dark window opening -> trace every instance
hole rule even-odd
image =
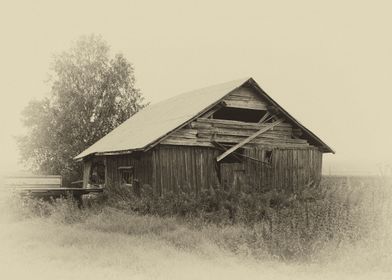
[[[230,120],[247,122],[256,123],[260,121],[260,119],[268,112],[265,110],[259,110],[247,109],[239,108],[223,107],[217,111],[213,114],[213,118],[216,119]]]
[[[128,185],[132,185],[134,180],[134,168],[132,167],[119,167],[120,172],[121,176],[121,183],[124,184]]]
[[[273,155],[273,151],[271,150],[265,150],[264,153],[264,162],[269,163],[267,164],[272,164]]]

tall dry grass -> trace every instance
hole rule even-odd
[[[304,190],[296,195],[286,195],[278,192],[259,194],[243,188],[236,199],[231,193],[212,190],[195,199],[184,194],[180,195],[168,194],[160,198],[149,196],[147,192],[139,196],[138,192],[124,192],[105,202],[92,200],[86,201],[90,206],[80,210],[74,201],[61,199],[50,203],[29,199],[21,201],[15,199],[12,204],[14,208],[14,218],[21,219],[41,218],[53,223],[70,225],[94,232],[119,233],[137,237],[148,237],[182,250],[207,255],[219,250],[229,254],[260,260],[283,260],[288,262],[313,263],[327,263],[339,258],[351,257],[354,250],[359,250],[362,256],[385,261],[385,257],[391,248],[391,183],[384,178],[326,177],[318,188]],[[358,259],[359,264],[364,260]]]

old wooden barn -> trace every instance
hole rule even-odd
[[[163,194],[176,186],[186,186],[198,193],[203,188],[214,186],[229,186],[235,184],[249,184],[261,190],[276,188],[292,191],[311,182],[319,182],[321,178],[322,158],[323,153],[334,153],[332,149],[314,134],[295,119],[269,96],[260,87],[251,77],[188,92],[147,107],[135,115],[74,158],[83,162],[84,170],[83,187],[91,183],[104,185],[109,191],[119,187],[131,187],[135,180],[141,185],[148,184],[159,194]]]

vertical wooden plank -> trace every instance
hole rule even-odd
[[[198,154],[199,154],[198,159],[198,164],[200,172],[200,179],[199,183],[197,187],[197,192],[198,196],[200,194],[200,190],[203,186],[204,182],[204,178],[205,174],[204,169],[204,164],[203,159],[204,161],[203,149],[201,149]]]
[[[207,177],[206,184],[207,185],[203,186],[203,189],[209,188],[210,185],[214,185],[214,168],[213,153],[213,149],[209,148],[205,151],[207,152],[206,154],[207,172]]]
[[[300,173],[299,178],[299,183],[301,187],[304,185],[304,170],[303,165],[304,167],[303,154],[304,154],[303,149],[300,149],[299,152],[299,158],[298,156],[299,162],[298,160],[299,164],[299,172],[300,170],[299,175]]]
[[[192,192],[196,193],[197,181],[198,174],[197,173],[197,166],[196,157],[197,151],[194,149],[192,149],[188,152],[190,152],[191,165],[192,179],[192,183],[191,181],[192,187]]]
[[[171,147],[169,155],[169,160],[171,167],[170,167],[173,173],[172,189],[173,191],[176,190],[179,185],[179,179],[182,175],[182,167],[180,163],[180,158],[179,158],[181,150],[181,147]]]
[[[201,171],[200,158],[200,148],[196,148],[194,152],[195,160],[195,173],[196,177],[195,192],[198,196],[199,194],[199,188],[202,183]]]
[[[286,187],[285,184],[285,168],[286,170],[285,162],[286,158],[285,157],[285,150],[283,149],[281,149],[281,162],[280,166],[281,180],[281,190],[284,191]]]
[[[192,190],[195,194],[197,191],[197,180],[198,176],[197,167],[197,161],[196,156],[197,152],[196,149],[191,149],[190,151],[192,167],[193,180],[192,183]]]
[[[203,186],[202,184],[200,191],[203,187],[204,189],[208,183],[209,175],[209,171],[210,163],[208,161],[208,156],[209,148],[205,148],[207,149],[203,149],[203,163],[204,175]]]
[[[304,180],[303,178],[303,183],[305,186],[308,182],[308,172],[307,165],[308,167],[307,155],[308,151],[307,149],[303,149],[303,174]]]
[[[279,169],[280,159],[280,150],[278,149],[276,149],[275,156],[276,154],[276,159],[275,172],[274,176],[275,186],[276,189],[280,189],[280,179],[279,181],[280,175]]]
[[[279,172],[278,168],[279,160],[279,150],[277,149],[275,149],[275,152],[273,154],[273,167],[274,165],[273,171],[273,175],[272,173],[273,179],[272,177],[274,184],[274,189],[278,189],[278,182]]]
[[[288,170],[288,187],[290,191],[291,192],[293,193],[294,192],[293,185],[293,174],[292,157],[292,149],[288,149],[290,150],[287,150],[288,154],[287,166]]]
[[[285,191],[287,191],[288,186],[287,185],[287,154],[285,149],[282,149],[282,189]]]
[[[295,192],[299,191],[298,190],[298,184],[299,186],[298,179],[299,168],[298,165],[298,150],[293,150],[293,161],[294,173],[293,180],[294,178],[294,183],[293,185],[295,189]]]
[[[270,184],[270,180],[269,175],[270,165],[267,165],[263,164],[262,167],[262,183],[265,190],[269,190],[271,188]],[[265,163],[266,160],[265,155],[265,149],[260,149],[259,151],[262,159]]]
[[[262,182],[265,189],[267,190],[271,189],[270,183],[269,172],[271,166],[269,165],[263,165],[262,168],[262,174],[263,180]],[[266,161],[265,154],[265,149],[261,150],[260,149],[261,155],[261,157],[263,161]]]
[[[158,155],[159,163],[159,168],[160,176],[159,174],[160,186],[160,195],[162,196],[164,195],[164,191],[165,185],[164,187],[165,182],[164,180],[165,168],[163,160],[164,159],[162,153],[163,153],[162,149],[163,150],[161,146],[159,149]]]
[[[188,154],[188,149],[184,149],[183,154],[183,159],[184,169],[185,171],[184,178],[183,182],[184,186],[188,186],[190,175],[189,169]]]
[[[150,183],[151,188],[152,187],[154,195],[159,193],[158,188],[159,190],[158,177],[157,158],[157,151],[155,147],[152,151],[151,156],[152,175],[152,179]]]
[[[289,190],[289,185],[288,180],[289,182],[288,167],[288,153],[287,149],[284,149],[283,151],[284,159],[283,163],[284,173],[284,188],[285,192],[288,192]]]
[[[184,159],[185,146],[184,148],[179,150],[178,159],[178,164],[181,168],[181,173],[178,179],[178,186],[181,187],[185,184],[184,183],[186,176],[186,171]]]
[[[267,178],[268,189],[271,190],[274,188],[273,178],[273,174],[274,166],[273,157],[270,163],[270,166],[265,170],[267,173],[266,179]],[[265,155],[267,154],[264,154],[264,159],[266,159]]]
[[[282,149],[280,149],[280,189],[283,190],[284,190],[285,186],[284,185],[285,181],[284,166],[284,159],[285,161],[284,154],[284,150]]]
[[[207,187],[210,183],[211,181],[211,177],[212,163],[210,160],[211,149],[210,148],[206,148],[208,149],[205,149],[205,177],[206,175],[205,181],[203,187],[203,189]]]
[[[262,188],[262,179],[263,181],[262,174],[262,170],[263,164],[258,162],[253,162],[255,172],[255,176],[254,181],[257,189],[259,192]],[[260,152],[259,149],[255,148],[253,149],[253,153],[256,159],[261,160],[260,156]]]
[[[309,168],[310,176],[309,174],[310,180],[312,180],[314,183],[313,165],[313,148],[310,148],[309,151]]]
[[[187,184],[188,170],[187,171],[188,164],[186,161],[186,155],[187,149],[182,149],[180,155],[180,163],[178,163],[182,165],[182,176],[180,180],[180,185],[182,189]]]
[[[260,163],[257,168],[258,172],[259,180],[258,179],[259,189],[262,190],[265,183],[264,171],[263,173],[265,167],[263,163]],[[262,161],[265,161],[262,158],[262,154],[260,149],[255,149],[256,154],[258,159]]]
[[[312,148],[309,148],[308,151],[308,155],[309,163],[308,161],[309,168],[308,173],[309,171],[309,181],[314,181],[313,178],[313,167],[312,163],[313,159],[312,160],[313,155],[313,151]]]
[[[283,150],[279,149],[279,174],[278,178],[279,182],[279,189],[282,190],[283,190],[284,186],[283,187],[284,181],[283,167],[284,159]]]
[[[298,161],[299,167],[299,180],[298,184],[299,182],[299,187],[302,187],[304,182],[303,181],[303,151],[301,148],[299,151]]]
[[[164,151],[165,159],[165,163],[168,176],[166,177],[167,181],[165,190],[166,192],[167,193],[171,191],[172,191],[173,186],[174,182],[174,177],[175,175],[172,166],[171,147],[165,147]]]

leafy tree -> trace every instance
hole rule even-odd
[[[50,95],[41,100],[32,100],[22,112],[22,120],[27,129],[27,134],[17,139],[21,155],[21,160],[35,171],[47,174],[62,174],[65,184],[81,177],[80,165],[74,161],[73,157],[91,145],[145,106],[144,99],[139,90],[135,88],[134,68],[122,54],[117,54],[113,57],[110,56],[108,44],[99,36],[92,35],[80,37],[68,51],[55,56],[50,68],[50,75],[49,82],[51,86]]]

